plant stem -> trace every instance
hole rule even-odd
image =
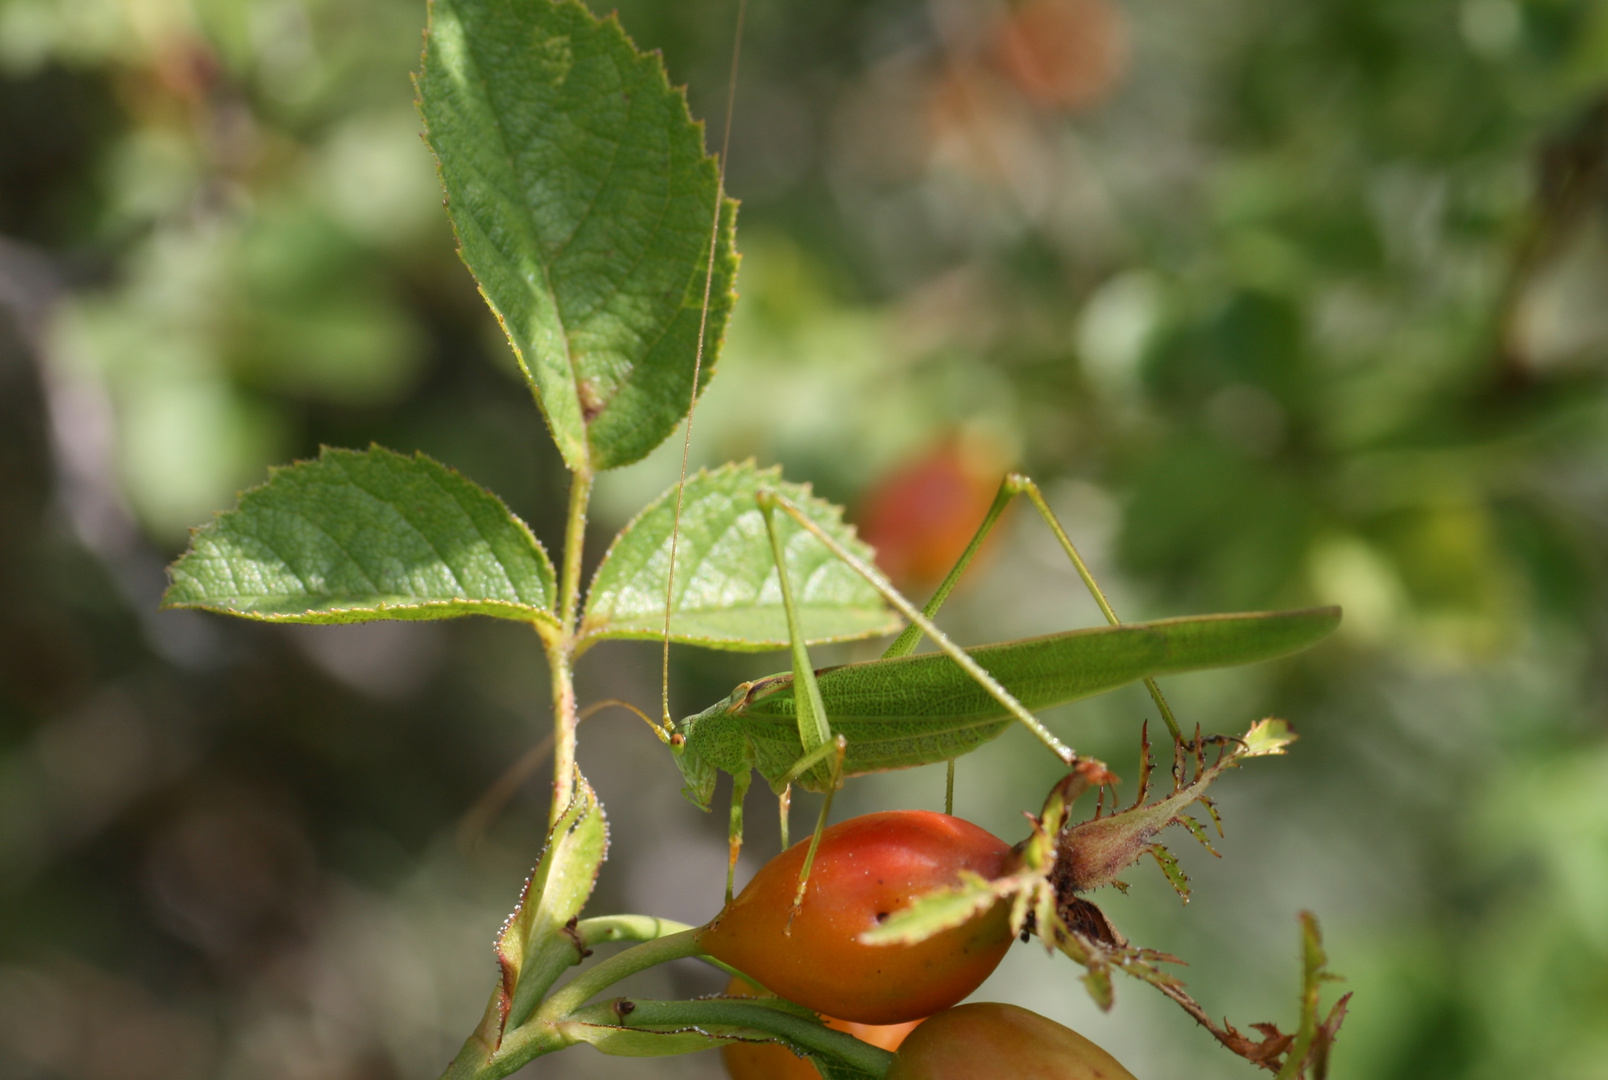
[[[556,821],[572,796],[575,762],[576,726],[578,722],[573,676],[581,571],[587,510],[593,483],[592,472],[582,469],[573,473],[565,535],[560,588],[560,617],[562,636],[548,651],[554,711],[554,791],[549,821]]]
[[[685,930],[635,946],[599,963],[578,975],[545,1001],[537,1011],[534,1022],[556,1020],[578,1009],[589,999],[625,977],[667,961],[698,955],[701,951],[695,939],[702,927]]]
[[[571,1043],[547,1024],[534,1025],[511,1045],[502,1039],[503,1021],[499,1009],[500,994],[494,991],[481,1024],[469,1038],[441,1080],[487,1080],[513,1072],[534,1057],[563,1048]],[[626,914],[581,920],[575,928],[575,939],[561,939],[559,950],[570,954],[565,966],[581,962],[575,948],[588,949],[594,945],[616,942],[651,941],[692,929],[681,923],[649,916]],[[543,959],[538,956],[526,970],[541,966]]]
[[[569,649],[569,637],[567,633],[562,643],[548,651],[554,714],[554,768],[553,795],[550,812],[550,823],[555,823],[572,798],[574,789],[576,707],[572,669],[572,655]]]
[[[591,997],[629,975],[667,961],[699,954],[696,935],[701,928],[691,928],[632,947],[583,972],[544,1002],[531,1018],[505,1034],[494,1050],[480,1032],[471,1037],[441,1080],[490,1080],[510,1074],[533,1058],[565,1048],[579,1040],[562,1031],[562,1023]],[[622,924],[614,928],[629,933],[632,928]],[[645,924],[634,929],[648,930]]]
[[[872,1077],[884,1077],[894,1056],[889,1052],[866,1043],[846,1033],[827,1028],[818,1021],[781,1008],[768,1006],[751,1000],[714,998],[691,1001],[665,1001],[623,999],[591,1006],[559,1022],[557,1026],[590,1025],[601,1027],[684,1030],[693,1029],[719,1035],[713,1028],[746,1028],[746,1038],[753,1039],[755,1033],[774,1036],[791,1044],[842,1061]]]

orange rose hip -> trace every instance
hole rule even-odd
[[[883,1025],[917,1020],[963,1000],[994,970],[1012,942],[1007,905],[997,904],[963,924],[915,944],[867,945],[859,937],[922,894],[959,883],[962,869],[990,879],[1002,873],[1010,846],[970,822],[931,811],[891,811],[860,816],[824,831],[801,909],[788,925],[799,873],[809,842],[803,840],[767,863],[698,939],[703,949],[777,994],[820,1013],[862,1023]]]

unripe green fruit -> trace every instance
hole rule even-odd
[[[1072,1030],[1025,1009],[1002,1003],[971,1003],[944,1010],[924,1021],[901,1045],[885,1080],[1135,1080],[1134,1076],[1102,1048]]]

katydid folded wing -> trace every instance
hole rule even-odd
[[[1084,629],[966,649],[1028,709],[1034,711],[1108,692],[1143,678],[1271,660],[1307,648],[1332,632],[1341,620],[1339,607],[1325,607],[1292,611],[1198,616]],[[992,696],[942,653],[931,653],[822,669],[817,676],[832,728],[848,740],[845,775],[928,764],[960,756],[1000,734],[1012,721]],[[790,673],[751,683],[747,693],[730,704],[727,714],[750,742],[760,771],[775,787],[801,755]],[[825,770],[816,770],[798,781],[805,788],[817,791]]]

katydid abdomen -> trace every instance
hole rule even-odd
[[[1273,659],[1306,648],[1332,631],[1341,619],[1338,607],[1325,607],[1286,612],[1214,615],[1091,628],[965,650],[1029,710],[1038,710],[1107,692],[1144,678]],[[820,669],[817,680],[832,730],[847,739],[844,776],[928,764],[960,756],[1000,734],[1013,719],[988,691],[941,652]],[[803,754],[790,672],[740,685],[727,700],[676,725],[685,742],[676,748],[691,800],[706,808],[712,796],[716,770],[736,774],[755,767],[778,790]],[[828,770],[819,766],[796,778],[808,790],[823,790],[830,782]]]

